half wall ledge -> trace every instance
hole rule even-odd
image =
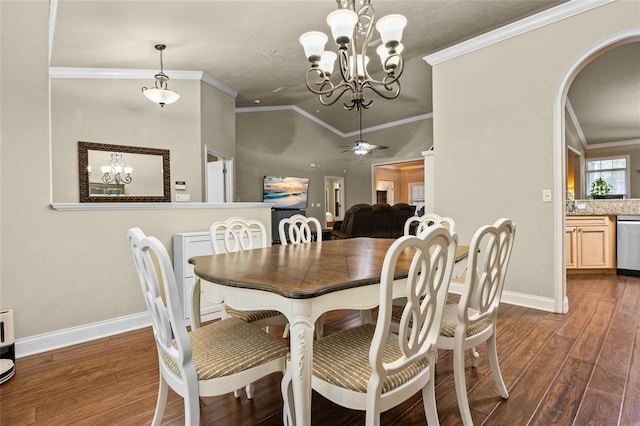
[[[272,203],[252,202],[209,203],[179,203],[175,202],[167,203],[163,202],[151,203],[113,203],[50,203],[52,209],[59,211],[80,211],[103,210],[151,210],[174,209],[224,209],[247,208],[266,208],[270,209],[276,204]]]

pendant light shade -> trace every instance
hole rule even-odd
[[[159,73],[155,75],[154,88],[149,89],[143,86],[142,91],[146,98],[151,101],[158,104],[162,107],[166,104],[171,104],[177,101],[180,96],[177,92],[172,91],[168,89],[168,83],[169,77],[163,73],[163,52],[166,48],[166,45],[162,44],[157,44],[154,48],[160,52],[160,66],[161,68]]]
[[[173,91],[167,89],[158,88],[154,88],[150,89],[143,90],[144,95],[148,100],[161,105],[162,108],[166,104],[171,104],[175,102],[179,99],[180,95]]]

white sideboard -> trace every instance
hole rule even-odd
[[[193,265],[188,263],[188,259],[193,256],[208,255],[213,254],[213,250],[211,244],[209,231],[201,231],[197,232],[176,233],[173,237],[174,265],[174,270],[179,293],[184,311],[185,320],[189,320],[191,308],[185,303],[187,300],[187,291],[195,285],[196,279]],[[206,321],[221,317],[222,311],[222,303],[213,303],[201,296],[200,308],[201,306],[201,320]]]
[[[186,305],[188,289],[192,288],[196,281],[193,265],[188,263],[189,258],[196,256],[207,255],[213,254],[209,231],[199,231],[195,232],[176,233],[173,237],[174,269],[178,290],[181,300],[180,300],[184,310],[185,320],[189,320],[190,313],[191,309]],[[207,321],[221,317],[222,313],[222,303],[214,303],[208,300],[201,294],[200,300],[201,316],[201,321]],[[252,235],[255,244],[259,246],[260,242],[260,235],[259,231],[255,231]],[[222,232],[215,236],[218,239],[224,239]],[[218,244],[219,248],[224,244]]]

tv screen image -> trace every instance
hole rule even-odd
[[[275,203],[274,208],[289,209],[307,209],[308,190],[309,178],[284,177],[274,176],[264,176],[263,185],[263,202]]]

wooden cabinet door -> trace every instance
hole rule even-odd
[[[609,227],[587,227],[579,228],[578,233],[578,267],[585,268],[606,268],[611,267],[610,260]]]
[[[578,268],[577,257],[577,228],[568,226],[566,227],[565,246],[565,256],[566,268]]]

